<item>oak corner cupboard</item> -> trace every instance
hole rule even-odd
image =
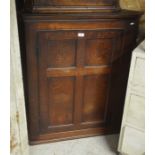
[[[74,0],[70,1],[66,0],[26,0],[21,1],[17,0],[19,10],[22,20],[21,24],[23,28],[21,32],[21,41],[24,48],[22,49],[25,86],[25,91],[27,110],[29,137],[30,144],[36,144],[45,142],[69,139],[104,134],[117,133],[120,129],[123,106],[125,94],[128,75],[131,52],[135,46],[138,28],[138,21],[140,16],[140,12],[126,11],[120,10],[117,0]]]

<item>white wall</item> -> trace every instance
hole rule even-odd
[[[17,22],[15,4],[15,0],[11,0],[11,31],[11,52],[10,56],[11,62],[11,67],[10,65],[11,73],[10,81],[11,87],[11,97],[10,99],[11,109],[10,113],[11,125],[10,141],[11,139],[10,145],[11,155],[27,155],[29,154],[28,149],[28,143],[27,128],[26,121],[25,106],[23,88],[23,84],[21,68],[19,44],[18,32],[17,27]]]

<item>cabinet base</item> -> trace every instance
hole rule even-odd
[[[29,140],[29,144],[32,145],[40,144],[45,143],[56,142],[60,141],[76,139],[80,138],[84,138],[94,136],[106,135],[111,134],[117,134],[121,131],[117,130],[109,130],[101,128],[97,129],[86,129],[80,130],[70,131],[63,133],[65,132],[55,133],[51,134],[41,135],[36,138],[32,140]]]

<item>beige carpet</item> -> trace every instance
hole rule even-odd
[[[117,149],[118,139],[118,135],[110,135],[106,136],[100,136],[84,138],[71,140],[64,141],[53,143],[44,144],[38,145],[30,146],[30,155],[117,155]]]

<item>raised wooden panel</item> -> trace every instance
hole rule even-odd
[[[75,49],[76,45],[76,41],[74,40],[52,40],[48,41],[48,51],[44,51],[49,53],[47,58],[48,63],[48,67],[66,67],[75,66],[75,61],[76,47]]]
[[[106,106],[108,94],[108,93],[109,75],[92,75],[88,76],[85,76],[84,79],[84,96],[82,110],[82,122],[104,122],[105,120]]]
[[[106,65],[110,63],[113,49],[113,39],[90,39],[86,41],[86,52],[85,50],[86,54],[85,63],[87,65]]]
[[[73,123],[74,101],[74,93],[75,93],[74,89],[75,79],[72,77],[61,77],[57,78],[50,78],[48,81],[48,86],[49,104],[49,125],[51,128],[56,126],[60,126],[64,125],[71,124]]]

